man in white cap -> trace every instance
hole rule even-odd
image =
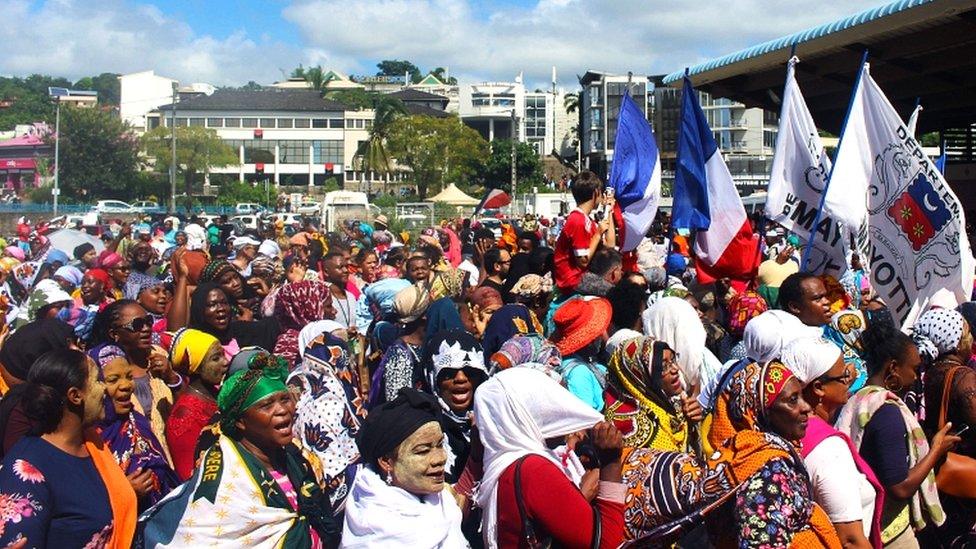
[[[230,261],[233,266],[245,277],[250,275],[250,263],[256,256],[258,247],[262,243],[248,235],[243,235],[234,238],[233,243],[234,256]]]

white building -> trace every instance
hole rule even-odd
[[[120,86],[120,116],[123,121],[127,122],[140,134],[147,130],[147,114],[161,106],[172,103],[173,91],[173,84],[179,84],[176,80],[156,75],[153,70],[149,70],[119,76]]]
[[[288,88],[272,88],[258,91],[220,90],[209,96],[199,95],[179,102],[176,106],[176,126],[200,126],[214,129],[220,137],[237,151],[240,165],[213,170],[213,174],[232,174],[242,181],[270,181],[277,185],[321,185],[332,178],[344,189],[372,192],[384,189],[390,182],[387,177],[357,169],[356,152],[361,142],[367,141],[374,114],[372,110],[350,111],[345,105],[326,99],[314,90]],[[169,126],[173,105],[164,105],[149,115],[149,129],[161,125]]]

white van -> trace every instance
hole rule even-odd
[[[369,222],[370,211],[367,193],[350,191],[333,191],[325,194],[322,204],[321,226],[326,231],[335,231],[341,222],[351,219]]]

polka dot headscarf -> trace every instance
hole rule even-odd
[[[932,361],[944,354],[955,351],[958,347],[963,334],[964,318],[959,312],[949,309],[933,309],[923,314],[916,322],[913,329],[913,339],[919,347],[919,351],[926,360]]]

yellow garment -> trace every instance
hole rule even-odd
[[[159,378],[151,377],[150,386],[152,397],[152,410],[145,411],[134,392],[131,399],[135,410],[149,419],[151,430],[156,437],[162,448],[168,463],[172,466],[173,462],[166,442],[165,431],[166,420],[173,406],[174,401],[171,389]]]
[[[762,262],[758,269],[758,281],[760,285],[765,285],[775,288],[779,288],[782,282],[789,276],[799,271],[799,267],[795,261],[787,261],[783,264],[778,263],[773,258]]]
[[[202,363],[208,352],[215,343],[219,344],[218,339],[212,335],[196,329],[183,329],[175,332],[169,351],[169,358],[174,369],[184,373],[194,374]]]

